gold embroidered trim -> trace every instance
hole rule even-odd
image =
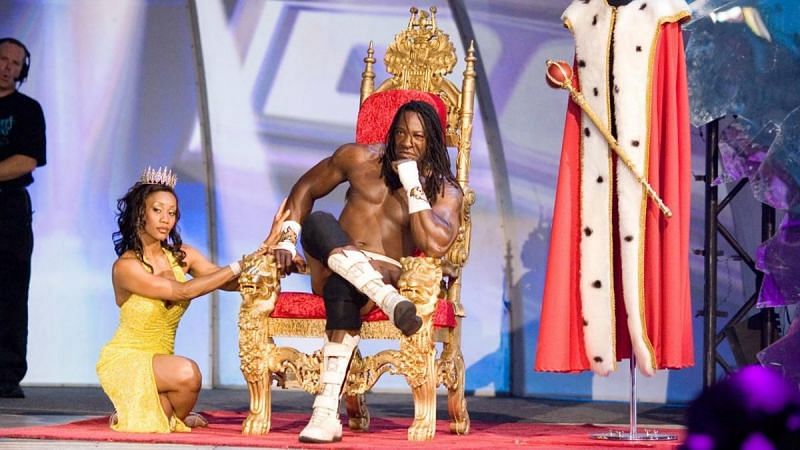
[[[659,26],[665,23],[683,22],[691,18],[691,13],[688,11],[681,11],[674,15],[665,17],[660,19],[658,24]]]
[[[645,313],[646,305],[644,275],[644,269],[646,230],[647,196],[643,191],[641,200],[640,223],[639,261],[638,267],[640,319],[642,326],[642,338],[651,356],[651,362],[653,370],[657,368],[656,354],[648,333]],[[650,50],[647,81],[646,104],[646,128],[645,161],[644,170],[648,170],[650,166],[650,144],[652,117],[652,101],[653,73],[656,62],[655,59],[663,25],[667,23],[673,23],[683,18],[690,17],[689,12],[683,11],[678,14],[660,19],[656,27]]]
[[[273,336],[306,337],[323,336],[325,332],[325,319],[299,319],[271,318],[266,321],[268,329],[268,335]]]
[[[307,337],[322,336],[325,332],[325,319],[300,319],[278,318],[270,318],[266,320],[270,336],[291,337]],[[397,328],[387,320],[382,321],[366,322],[362,324],[360,335],[362,339],[401,339],[401,334]],[[435,342],[441,342],[445,343],[450,342],[450,328],[442,327],[433,327],[433,338]]]
[[[614,253],[613,236],[615,231],[613,228],[613,204],[614,200],[613,195],[614,190],[612,184],[616,182],[615,171],[611,150],[607,148],[609,173],[608,188],[609,202],[608,206],[609,242],[609,286],[610,318],[612,367],[615,371],[617,367],[616,344],[616,325],[614,268]],[[607,94],[606,98],[607,102],[607,124],[609,131],[611,128],[611,118],[613,114],[611,110],[611,99],[614,89],[614,85],[609,85],[608,80],[610,81],[609,72],[613,70],[610,59],[617,15],[617,9],[612,7],[606,58],[606,76]]]

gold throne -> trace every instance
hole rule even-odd
[[[462,270],[469,254],[471,229],[470,208],[474,200],[474,193],[468,184],[475,85],[475,54],[471,44],[465,59],[466,65],[460,90],[446,78],[456,64],[455,49],[448,36],[437,27],[434,6],[429,13],[412,7],[409,24],[389,45],[384,59],[387,71],[393,76],[374,88],[374,49],[370,42],[361,83],[361,107],[356,141],[361,143],[382,142],[387,130],[374,127],[376,105],[392,110],[382,113],[390,119],[401,104],[411,99],[428,101],[435,104],[446,125],[446,145],[457,148],[456,177],[464,193],[458,237],[443,259],[419,256],[402,258],[403,272],[398,284],[400,292],[415,303],[424,326],[412,337],[404,337],[377,308],[362,318],[361,339],[399,339],[399,350],[387,349],[366,357],[356,352],[343,388],[350,430],[368,431],[370,418],[364,396],[384,373],[403,374],[411,388],[415,409],[414,421],[408,431],[408,440],[422,441],[433,439],[436,425],[436,387],[443,384],[447,389],[450,432],[467,435],[470,426],[465,397],[465,366],[461,349],[461,320],[465,316],[460,297]],[[308,354],[274,344],[275,336],[311,337],[322,338],[325,328],[324,305],[321,298],[309,293],[282,293],[276,264],[271,254],[247,261],[240,280],[242,301],[239,319],[241,369],[250,391],[250,411],[243,424],[243,434],[263,435],[269,432],[271,420],[271,386],[274,379],[279,387],[299,387],[312,394],[320,391],[321,351]],[[436,341],[443,345],[437,356]]]

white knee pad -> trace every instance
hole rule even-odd
[[[327,262],[329,268],[353,285],[354,287],[374,301],[379,308],[388,316],[389,320],[407,336],[416,332],[423,322],[416,315],[416,310],[414,304],[400,293],[394,286],[384,283],[382,275],[372,267],[367,257],[361,251],[344,250],[344,253],[334,253],[329,256]],[[397,306],[404,304],[399,313]]]
[[[396,303],[407,299],[399,294],[396,288],[383,282],[383,276],[371,266],[368,258],[361,251],[344,250],[344,253],[334,253],[330,255],[327,262],[330,269],[338,274],[371,299],[392,319],[394,307]]]

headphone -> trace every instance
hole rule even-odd
[[[15,45],[23,49],[25,55],[19,76],[15,80],[19,85],[23,84],[27,78],[29,72],[31,55],[29,51],[25,45],[20,41],[14,38],[10,37],[0,38],[0,46],[4,43],[10,43]]]

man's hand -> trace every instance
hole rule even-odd
[[[309,269],[306,261],[303,257],[298,254],[294,257],[292,262],[294,266],[295,272],[305,274],[310,274]]]
[[[279,248],[275,248],[273,251],[279,270],[280,275],[284,276],[293,272],[306,273],[307,269],[307,264],[304,258],[298,254],[293,257],[290,251]]]

